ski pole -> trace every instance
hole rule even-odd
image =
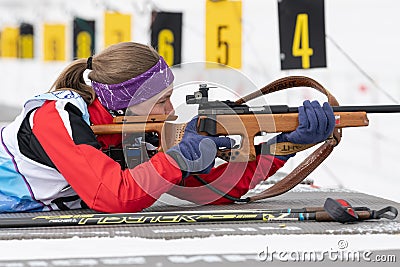
[[[313,212],[290,212],[254,210],[227,210],[227,211],[171,212],[150,212],[128,213],[102,214],[103,213],[64,215],[48,215],[32,216],[12,218],[2,218],[0,221],[0,227],[4,228],[17,227],[37,227],[60,226],[106,225],[120,225],[124,224],[131,225],[156,224],[171,224],[194,223],[229,222],[242,222],[247,221],[270,222],[307,221],[330,220],[329,215],[325,211]]]
[[[180,211],[158,212],[118,213],[95,213],[75,214],[53,215],[45,215],[35,216],[35,214],[28,214],[24,217],[4,218],[0,218],[0,228],[25,227],[73,226],[94,225],[132,225],[155,224],[172,224],[195,223],[228,222],[242,222],[246,221],[261,222],[284,222],[307,221],[335,221],[346,223],[359,220],[376,219],[384,218],[393,220],[397,215],[397,209],[391,206],[385,208],[378,211],[371,210],[365,207],[344,207],[339,201],[328,198],[323,208],[284,209],[280,210],[268,210],[256,209],[209,211]]]

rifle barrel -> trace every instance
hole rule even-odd
[[[370,105],[366,106],[343,106],[333,107],[334,112],[348,112],[363,111],[367,113],[399,113],[400,111],[400,105]]]
[[[334,112],[356,112],[377,113],[400,113],[400,105],[368,105],[364,106],[336,106],[332,107]],[[276,106],[272,105],[268,107],[271,111],[271,113],[275,114],[282,113],[297,113],[299,108],[295,107],[290,107],[283,105],[278,105]]]

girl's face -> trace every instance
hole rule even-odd
[[[149,99],[143,102],[133,106],[128,107],[127,114],[132,115],[144,116],[147,115],[174,115],[174,109],[172,104],[170,100],[172,93],[172,85],[163,91]]]

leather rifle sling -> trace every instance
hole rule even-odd
[[[324,161],[330,154],[335,146],[340,142],[342,133],[341,129],[335,128],[333,132],[333,138],[329,138],[284,178],[271,187],[256,195],[250,197],[249,200],[252,201],[273,197],[284,193],[295,187],[297,185],[302,181]],[[286,89],[296,87],[309,87],[317,90],[327,96],[328,102],[331,106],[339,106],[339,104],[335,97],[326,89],[320,84],[311,78],[303,76],[291,76],[279,79],[256,91],[236,101],[237,104],[241,104],[261,96],[264,95]]]

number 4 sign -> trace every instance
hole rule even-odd
[[[281,70],[296,69],[306,69],[311,68],[326,67],[325,29],[324,16],[324,0],[278,0],[279,22],[281,61]]]

